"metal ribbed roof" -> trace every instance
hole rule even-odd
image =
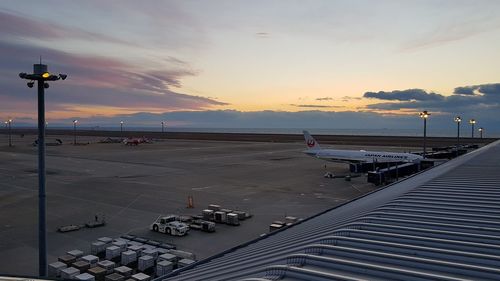
[[[197,263],[188,269],[163,278],[163,280],[236,280],[255,281],[280,280],[500,280],[500,140],[487,146],[437,167],[313,217],[298,224]]]

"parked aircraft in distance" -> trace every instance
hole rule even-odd
[[[150,141],[150,140],[144,137],[139,137],[141,138],[127,138],[123,140],[123,143],[127,145],[134,145],[136,146],[142,143],[149,143]]]
[[[308,149],[303,152],[309,155],[321,159],[334,162],[351,164],[362,163],[385,162],[416,162],[424,158],[419,155],[408,153],[382,152],[359,150],[350,150],[328,149],[322,149],[318,143],[307,131],[303,131],[304,136],[306,143]]]

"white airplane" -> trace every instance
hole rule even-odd
[[[362,163],[385,162],[416,162],[424,158],[419,155],[408,153],[384,152],[379,152],[360,150],[349,150],[327,149],[322,149],[318,143],[307,131],[303,131],[306,143],[308,149],[303,152],[309,155],[321,159],[334,162],[351,164]]]

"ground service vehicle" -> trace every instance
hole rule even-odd
[[[177,216],[173,215],[167,216],[159,216],[153,224],[151,224],[150,229],[156,232],[164,233],[175,236],[183,236],[187,234],[189,230],[189,226],[186,224],[179,221]]]

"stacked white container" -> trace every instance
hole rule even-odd
[[[123,265],[127,265],[136,261],[137,259],[137,252],[129,250],[128,251],[122,252],[121,255],[121,264]]]
[[[105,252],[106,246],[107,245],[103,242],[99,241],[96,241],[91,243],[91,254],[94,255],[98,255],[104,252]]]
[[[132,274],[132,279],[139,281],[148,281],[150,280],[150,276],[146,274],[142,273],[138,273],[133,275]]]
[[[79,260],[85,261],[89,263],[90,264],[90,268],[97,266],[98,261],[99,263],[99,258],[97,256],[91,255],[85,255],[87,256],[83,256],[78,259]]]
[[[155,261],[156,260],[158,256],[158,252],[157,249],[146,249],[141,252],[141,256],[142,256],[148,255],[154,257]]]
[[[109,243],[110,245],[113,241],[113,239],[109,237],[100,237],[102,238],[98,238],[97,240],[104,243],[108,245]]]
[[[74,278],[74,279],[84,281],[95,281],[95,277],[92,275],[88,273],[81,273],[83,274],[76,275]]]
[[[126,251],[127,247],[127,242],[119,240],[115,240],[117,241],[113,241],[112,244],[114,246],[120,247],[121,251]]]
[[[144,271],[150,268],[154,267],[155,261],[154,257],[145,255],[147,256],[141,256],[138,260],[138,270],[140,271]]]
[[[156,271],[156,276],[159,277],[169,273],[173,270],[173,263],[165,260],[164,260],[157,262]]]
[[[119,266],[121,267],[116,267],[114,270],[114,272],[122,275],[126,278],[130,277],[132,275],[133,269],[126,266]]]
[[[61,278],[66,280],[68,279],[72,279],[76,276],[80,274],[80,271],[77,269],[73,267],[70,267],[63,269],[59,272],[61,273],[60,276]]]
[[[57,262],[56,262],[49,264],[48,269],[48,273],[49,277],[54,277],[52,278],[60,277],[61,272],[59,272],[63,269],[67,268],[67,265],[64,263],[59,261]]]
[[[122,252],[120,247],[116,246],[113,245],[106,248],[106,259],[111,260],[120,256],[121,252]]]
[[[83,256],[84,254],[84,252],[80,250],[75,249],[75,250],[68,251],[67,254],[71,255],[78,259],[79,258]]]
[[[188,259],[182,259],[178,261],[178,267],[181,268],[189,265],[195,262],[194,260]]]
[[[163,260],[171,262],[175,264],[177,259],[177,256],[174,255],[169,253],[165,253],[167,254],[163,254],[158,257],[158,261],[163,261]]]
[[[143,249],[142,246],[136,245],[131,245],[127,247],[127,250],[136,252],[139,256],[140,255]]]
[[[106,269],[106,274],[110,274],[113,273],[116,263],[108,260],[103,260],[98,262],[98,266],[102,267],[102,268]]]

